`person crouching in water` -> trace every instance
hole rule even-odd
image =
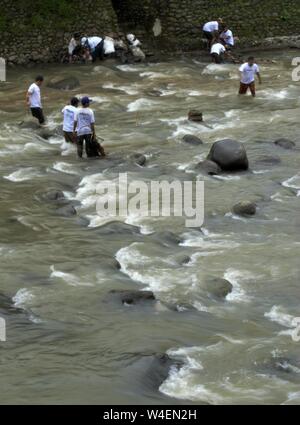
[[[239,69],[241,76],[239,95],[244,95],[247,93],[248,89],[249,88],[253,97],[255,97],[256,96],[255,77],[257,75],[259,82],[259,84],[262,84],[262,81],[259,68],[255,61],[254,57],[249,57],[248,62],[243,64]]]
[[[76,139],[73,134],[74,124],[76,112],[79,104],[79,100],[77,97],[73,97],[70,101],[70,104],[66,105],[63,109],[62,111],[63,117],[63,129],[65,141],[68,143],[76,143]]]
[[[95,120],[94,113],[90,107],[90,99],[87,97],[82,97],[81,102],[82,107],[76,110],[74,123],[73,130],[73,137],[76,138],[77,136],[77,150],[79,158],[82,158],[83,154],[83,144],[85,143],[86,154],[88,158],[94,157],[105,156],[104,148],[98,143],[96,139],[95,128]]]
[[[32,116],[38,119],[40,125],[45,125],[45,118],[43,112],[42,106],[41,99],[40,87],[42,86],[44,80],[43,76],[37,76],[35,80],[35,83],[31,84],[27,92],[26,97],[26,102],[28,106],[29,106],[31,110]]]
[[[69,59],[69,63],[72,63],[76,61],[82,56],[83,50],[83,49],[81,45],[81,38],[80,33],[75,33],[69,43],[68,50]]]
[[[136,62],[140,62],[144,60],[145,60],[146,56],[144,52],[143,52],[141,48],[142,44],[135,36],[134,34],[128,34],[127,37],[126,36],[128,42],[129,48]]]
[[[212,61],[217,64],[220,64],[224,62],[224,54],[226,54],[226,49],[222,43],[218,40],[212,45],[211,49],[211,53]]]

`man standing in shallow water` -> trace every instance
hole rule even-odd
[[[26,95],[26,102],[28,106],[29,106],[31,110],[32,116],[38,119],[40,125],[44,125],[45,123],[45,118],[43,112],[41,100],[40,88],[42,85],[44,80],[43,76],[40,75],[35,78],[35,83],[31,84]]]
[[[240,86],[239,93],[240,95],[244,95],[247,93],[248,89],[249,88],[253,97],[255,97],[256,96],[255,77],[257,75],[259,82],[259,84],[262,84],[259,67],[258,66],[255,62],[255,61],[254,57],[249,57],[248,62],[243,64],[239,69],[241,76]]]

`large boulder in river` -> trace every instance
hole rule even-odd
[[[75,77],[70,77],[65,79],[50,81],[47,85],[48,88],[59,90],[72,90],[79,87],[81,85],[80,84],[79,80]]]
[[[248,170],[249,166],[249,162],[247,156],[246,150],[242,143],[229,139],[224,139],[213,144],[207,159],[214,162],[220,166],[223,171],[232,171],[232,172]]]
[[[288,139],[282,138],[277,140],[273,143],[276,145],[288,150],[294,149],[296,145],[293,141],[292,141]]]
[[[188,120],[190,121],[199,122],[203,122],[203,113],[199,111],[195,110],[190,110],[188,114]]]
[[[140,166],[145,166],[147,160],[146,156],[142,154],[137,153],[132,155],[131,154],[130,158],[134,163]]]
[[[197,136],[191,135],[188,134],[183,137],[182,141],[188,144],[196,146],[198,145],[202,145],[203,143],[203,141],[199,138]]]
[[[202,283],[203,289],[204,289],[212,296],[219,299],[225,299],[227,295],[231,293],[233,289],[233,287],[231,283],[225,279],[216,277],[209,277],[205,279],[206,280]]]
[[[238,215],[243,216],[253,216],[257,213],[256,212],[257,207],[255,203],[250,201],[242,201],[237,204],[233,206],[233,212]]]

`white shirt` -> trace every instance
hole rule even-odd
[[[102,38],[101,37],[93,36],[94,37],[83,38],[82,41],[83,46],[87,40],[89,46],[92,51],[94,51],[97,46],[102,40]]]
[[[75,115],[75,121],[77,121],[77,135],[79,136],[88,134],[92,134],[92,130],[91,125],[96,122],[95,121],[94,115],[93,111],[89,108],[80,108],[76,110]]]
[[[74,126],[75,116],[77,109],[76,107],[71,105],[68,105],[64,107],[62,111],[64,119],[63,120],[63,131],[68,132],[73,132]]]
[[[28,92],[30,95],[30,107],[32,108],[36,108],[36,107],[40,108],[42,107],[41,100],[40,87],[35,83],[34,83],[29,87]]]
[[[255,80],[255,75],[260,72],[259,68],[257,64],[252,65],[254,66],[249,66],[249,64],[248,63],[244,63],[239,69],[239,70],[242,74],[241,82],[244,84],[250,84],[254,82]]]
[[[207,23],[203,26],[203,31],[210,32],[211,32],[211,33],[219,30],[219,23],[216,21],[212,21]]]
[[[224,40],[227,45],[234,46],[234,39],[232,31],[228,29],[227,31],[223,31],[220,36],[220,38]]]
[[[215,43],[211,48],[211,54],[215,53],[219,55],[220,55],[226,51],[225,47],[220,43]]]
[[[105,37],[104,42],[104,54],[110,54],[115,52],[114,40],[113,39],[109,37]]]
[[[69,55],[72,55],[74,50],[77,46],[78,44],[77,42],[73,37],[70,41],[68,48]]]

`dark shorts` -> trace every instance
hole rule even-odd
[[[65,141],[69,143],[76,143],[76,139],[73,134],[73,132],[65,132],[64,130],[64,133]]]
[[[247,92],[249,88],[253,97],[254,96],[256,95],[256,90],[255,83],[253,80],[253,82],[249,84],[245,84],[241,82],[240,81],[240,85],[239,94],[241,95],[245,95]]]
[[[223,60],[222,56],[221,56],[216,53],[212,53],[211,56],[213,61],[217,64],[221,64],[223,61]]]
[[[36,107],[32,108],[31,107],[31,112],[33,117],[37,118],[40,124],[44,124],[45,123],[45,119],[42,108]]]
[[[213,33],[207,31],[203,31],[203,34],[205,38],[209,41],[212,41],[214,36]]]

